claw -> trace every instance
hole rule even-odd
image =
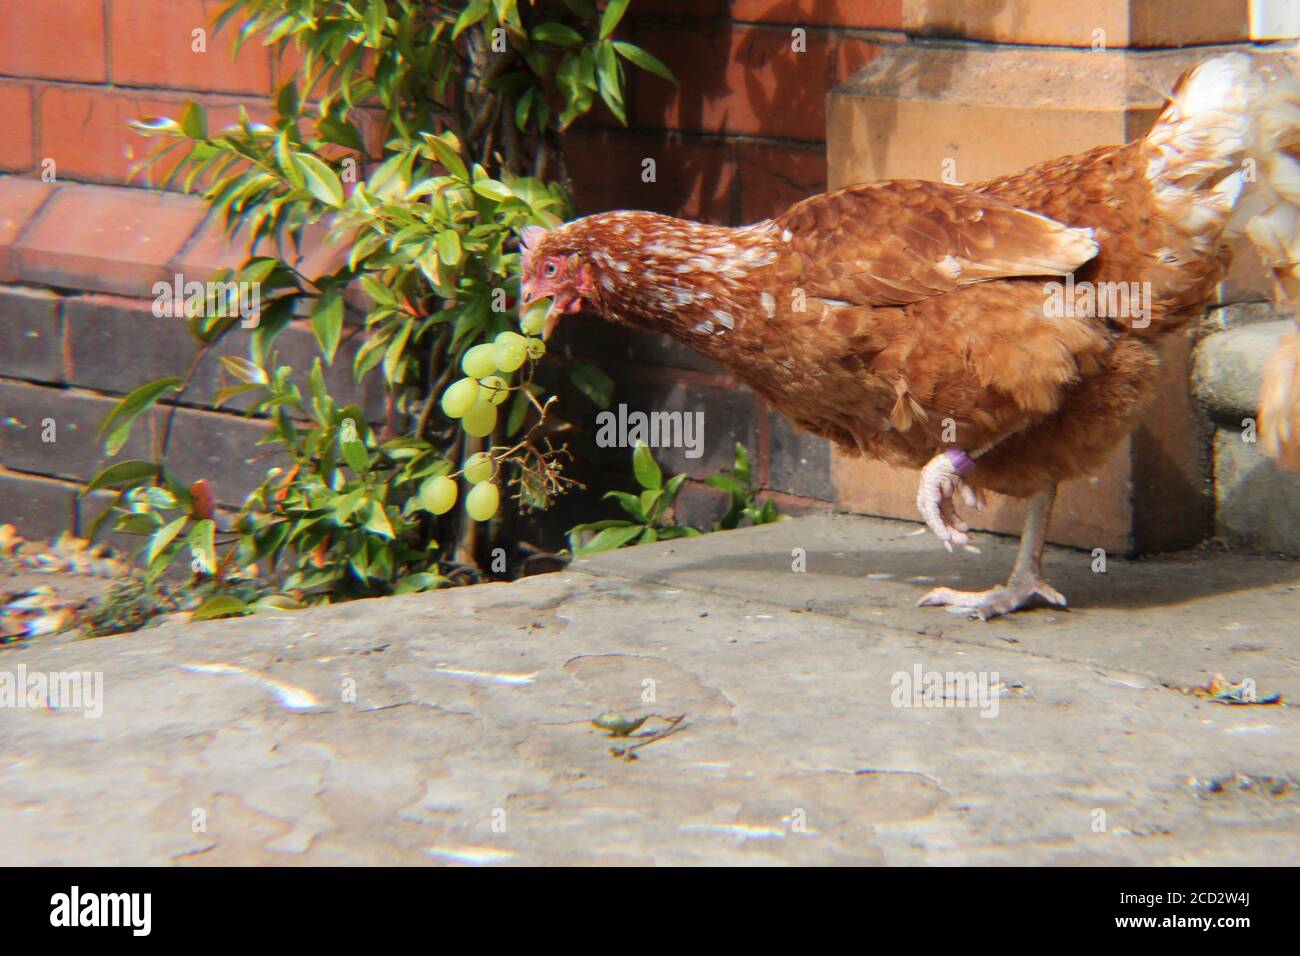
[[[970,543],[969,526],[957,513],[953,501],[954,494],[960,492],[963,501],[978,511],[981,506],[978,496],[963,480],[949,456],[940,453],[923,468],[918,489],[917,507],[926,524],[950,553],[955,545],[976,554],[980,552]]]
[[[1004,586],[999,586],[983,591],[961,591],[945,587],[934,588],[917,602],[917,606],[944,606],[956,613],[963,613],[986,621],[994,617],[1005,615],[1024,608],[1038,598],[1054,606],[1067,607],[1069,603],[1062,594],[1040,577],[1033,577],[1017,581],[1013,579]]]

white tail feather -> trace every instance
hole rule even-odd
[[[1251,143],[1254,125],[1253,113],[1265,81],[1250,55],[1231,53],[1200,62],[1179,81],[1169,103],[1146,138],[1149,156],[1147,177],[1163,213],[1190,234],[1199,252],[1209,255],[1221,242],[1224,228],[1250,180],[1239,166]]]

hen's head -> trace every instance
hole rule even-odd
[[[561,317],[581,311],[593,304],[591,300],[597,293],[595,267],[573,231],[565,227],[549,230],[530,225],[522,233],[521,294],[520,308],[524,309],[538,300],[549,297],[553,301],[548,311],[543,336],[548,338]]]

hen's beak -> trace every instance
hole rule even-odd
[[[545,322],[542,334],[543,340],[548,340],[562,317],[567,314],[573,314],[582,310],[584,304],[580,296],[572,299],[564,299],[558,296],[553,296],[545,317]],[[545,297],[533,294],[527,282],[522,282],[521,287],[521,300],[519,306],[521,313]]]

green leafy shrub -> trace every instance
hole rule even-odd
[[[188,374],[143,384],[119,403],[100,432],[109,456],[119,452],[140,415],[165,415],[153,459],[115,462],[85,489],[115,494],[99,521],[142,538],[141,553],[149,581],[184,559],[219,592],[210,608],[236,614],[250,606],[226,585],[251,566],[290,600],[306,603],[434,588],[456,575],[475,575],[476,555],[508,538],[518,508],[497,510],[501,487],[523,508],[543,508],[570,484],[561,467],[564,450],[553,447],[554,402],[532,378],[543,352],[538,315],[518,315],[518,234],[528,223],[552,227],[572,214],[559,132],[601,101],[623,121],[627,63],[672,80],[666,68],[647,52],[613,37],[630,1],[518,0],[233,0],[218,15],[218,24],[238,23],[236,46],[253,41],[302,56],[302,71],[277,91],[269,121],[256,121],[241,109],[234,125],[214,132],[202,106],[188,102],[178,117],[138,123],[139,131],[160,141],[147,168],[187,191],[201,189],[212,210],[257,242],[252,258],[185,302],[185,317],[197,347]],[[216,353],[230,382],[215,398],[218,408],[237,399],[270,424],[264,443],[282,459],[223,527],[206,481],[185,486],[167,467],[174,405],[155,409],[160,401],[181,402],[200,362]],[[368,423],[364,409],[335,399],[324,378],[347,335],[363,335],[351,365],[354,378],[383,377],[386,421]],[[320,352],[310,369],[292,369],[277,352],[277,338],[297,316],[309,322]],[[259,289],[260,314],[244,357],[222,346],[241,326],[229,289]],[[325,271],[307,275],[297,253],[310,229],[327,231],[347,253]],[[610,381],[591,365],[574,365],[570,376],[585,394],[608,398]]]
[[[568,531],[571,550],[575,556],[582,556],[636,544],[701,535],[701,529],[677,524],[674,508],[679,491],[687,476],[681,473],[665,481],[659,466],[646,446],[639,443],[633,453],[633,470],[641,492],[610,491],[603,497],[615,499],[629,518],[623,519],[608,519],[576,525]],[[735,529],[746,518],[753,526],[783,520],[770,498],[759,504],[757,500],[758,490],[753,486],[749,454],[744,445],[737,442],[731,474],[710,476],[705,482],[729,495],[728,509],[708,530],[714,531]]]

